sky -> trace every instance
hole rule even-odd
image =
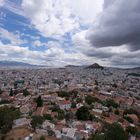
[[[89,65],[95,63],[99,63],[100,65],[112,67],[135,67],[140,66],[140,0],[70,0],[0,0],[0,60],[15,61],[30,63],[30,64],[43,65],[50,67],[62,67],[66,65]]]

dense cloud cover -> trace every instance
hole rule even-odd
[[[94,47],[101,47],[116,46],[127,45],[131,50],[135,51],[140,49],[140,0],[105,0],[104,3],[104,7],[103,11],[98,18],[98,22],[97,22],[92,31],[90,31],[90,36],[89,38],[91,42]]]

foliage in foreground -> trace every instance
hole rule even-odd
[[[122,128],[120,124],[115,122],[116,123],[114,123],[111,125],[104,126],[107,127],[105,129],[105,133],[103,134],[96,134],[92,136],[93,137],[88,140],[127,140],[127,135],[123,128]]]
[[[12,129],[13,121],[14,120],[20,117],[20,111],[17,109],[13,107],[9,108],[10,107],[4,107],[0,108],[0,133],[4,134],[11,130]]]

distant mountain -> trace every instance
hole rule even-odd
[[[99,69],[103,69],[104,67],[99,65],[98,63],[95,63],[85,68]]]
[[[39,67],[36,65],[34,65],[22,62],[12,61],[0,61],[0,67]]]
[[[66,68],[70,67],[68,68],[72,67],[71,68],[75,67],[79,67],[81,66],[71,65],[66,65],[65,68]]]
[[[136,70],[140,70],[140,67],[135,67],[133,68],[130,69]]]
[[[119,69],[128,70],[140,70],[140,67],[134,67],[130,68],[121,68]]]

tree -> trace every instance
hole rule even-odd
[[[92,136],[89,140],[105,140],[105,136],[101,134],[96,134]]]
[[[64,111],[60,109],[60,110],[57,111],[58,113],[57,119],[59,120],[63,120],[65,116]]]
[[[90,118],[90,113],[87,107],[83,106],[77,110],[76,115],[77,119],[80,120],[89,120]]]
[[[125,114],[123,118],[128,121],[128,122],[133,123],[133,119],[130,117],[126,115]]]
[[[41,97],[42,96],[39,96],[36,101],[37,105],[37,107],[42,107],[43,105],[43,101]]]
[[[48,120],[53,120],[53,119],[50,114],[44,114],[43,117]]]
[[[99,91],[99,87],[97,85],[94,89],[94,90]]]
[[[63,81],[56,79],[52,79],[54,80],[52,81],[60,86],[63,82]]]
[[[0,87],[0,94],[4,93],[3,92]]]
[[[113,112],[117,115],[121,114],[120,113],[118,109],[117,109]]]
[[[40,138],[40,140],[45,140],[45,137],[42,135]]]
[[[81,97],[77,97],[76,100],[77,103],[79,103],[83,102],[83,99]]]
[[[14,84],[14,89],[18,89],[17,88],[18,85],[16,81]]]
[[[115,102],[115,101],[111,99],[107,99],[105,102],[105,104],[107,107],[111,107],[111,106],[115,108],[119,107],[119,104]]]
[[[52,112],[57,112],[61,110],[59,106],[55,105],[57,106],[54,106],[51,108]]]
[[[40,126],[40,124],[41,126],[44,121],[44,118],[41,116],[33,116],[31,122],[32,128],[35,129],[35,128]]]
[[[0,105],[4,104],[8,104],[12,103],[8,100],[1,100],[0,103]]]
[[[70,96],[69,92],[65,91],[59,91],[58,94],[58,96],[63,98],[66,97],[70,97]]]
[[[26,89],[23,90],[23,95],[26,96],[30,95],[29,91]]]
[[[99,81],[95,80],[95,85],[98,86],[98,82]]]
[[[140,120],[140,113],[135,110],[136,109],[131,108],[129,109],[124,110],[124,111],[123,115],[132,114],[138,115],[137,116]]]
[[[136,127],[129,126],[126,128],[126,132],[129,134],[134,135],[138,137],[140,137],[140,133],[137,129]]]
[[[76,108],[76,104],[73,100],[71,107],[72,108]]]
[[[90,105],[94,102],[99,102],[99,99],[96,97],[90,96],[92,95],[87,95],[85,98],[85,102],[89,105]]]
[[[89,105],[91,105],[94,101],[93,97],[89,95],[85,97],[85,102]]]
[[[71,94],[73,99],[77,98],[78,92],[77,90],[73,90],[69,92],[70,96]]]
[[[127,140],[126,134],[124,130],[119,123],[116,122],[114,123],[108,127],[106,132],[105,133],[105,140]]]
[[[11,130],[12,129],[13,121],[14,120],[20,117],[20,111],[17,109],[13,107],[9,108],[10,107],[4,107],[0,108],[0,133],[4,134]]]
[[[117,84],[114,83],[112,86],[112,87],[117,88],[118,87]]]
[[[11,87],[9,96],[13,96],[13,91]]]

